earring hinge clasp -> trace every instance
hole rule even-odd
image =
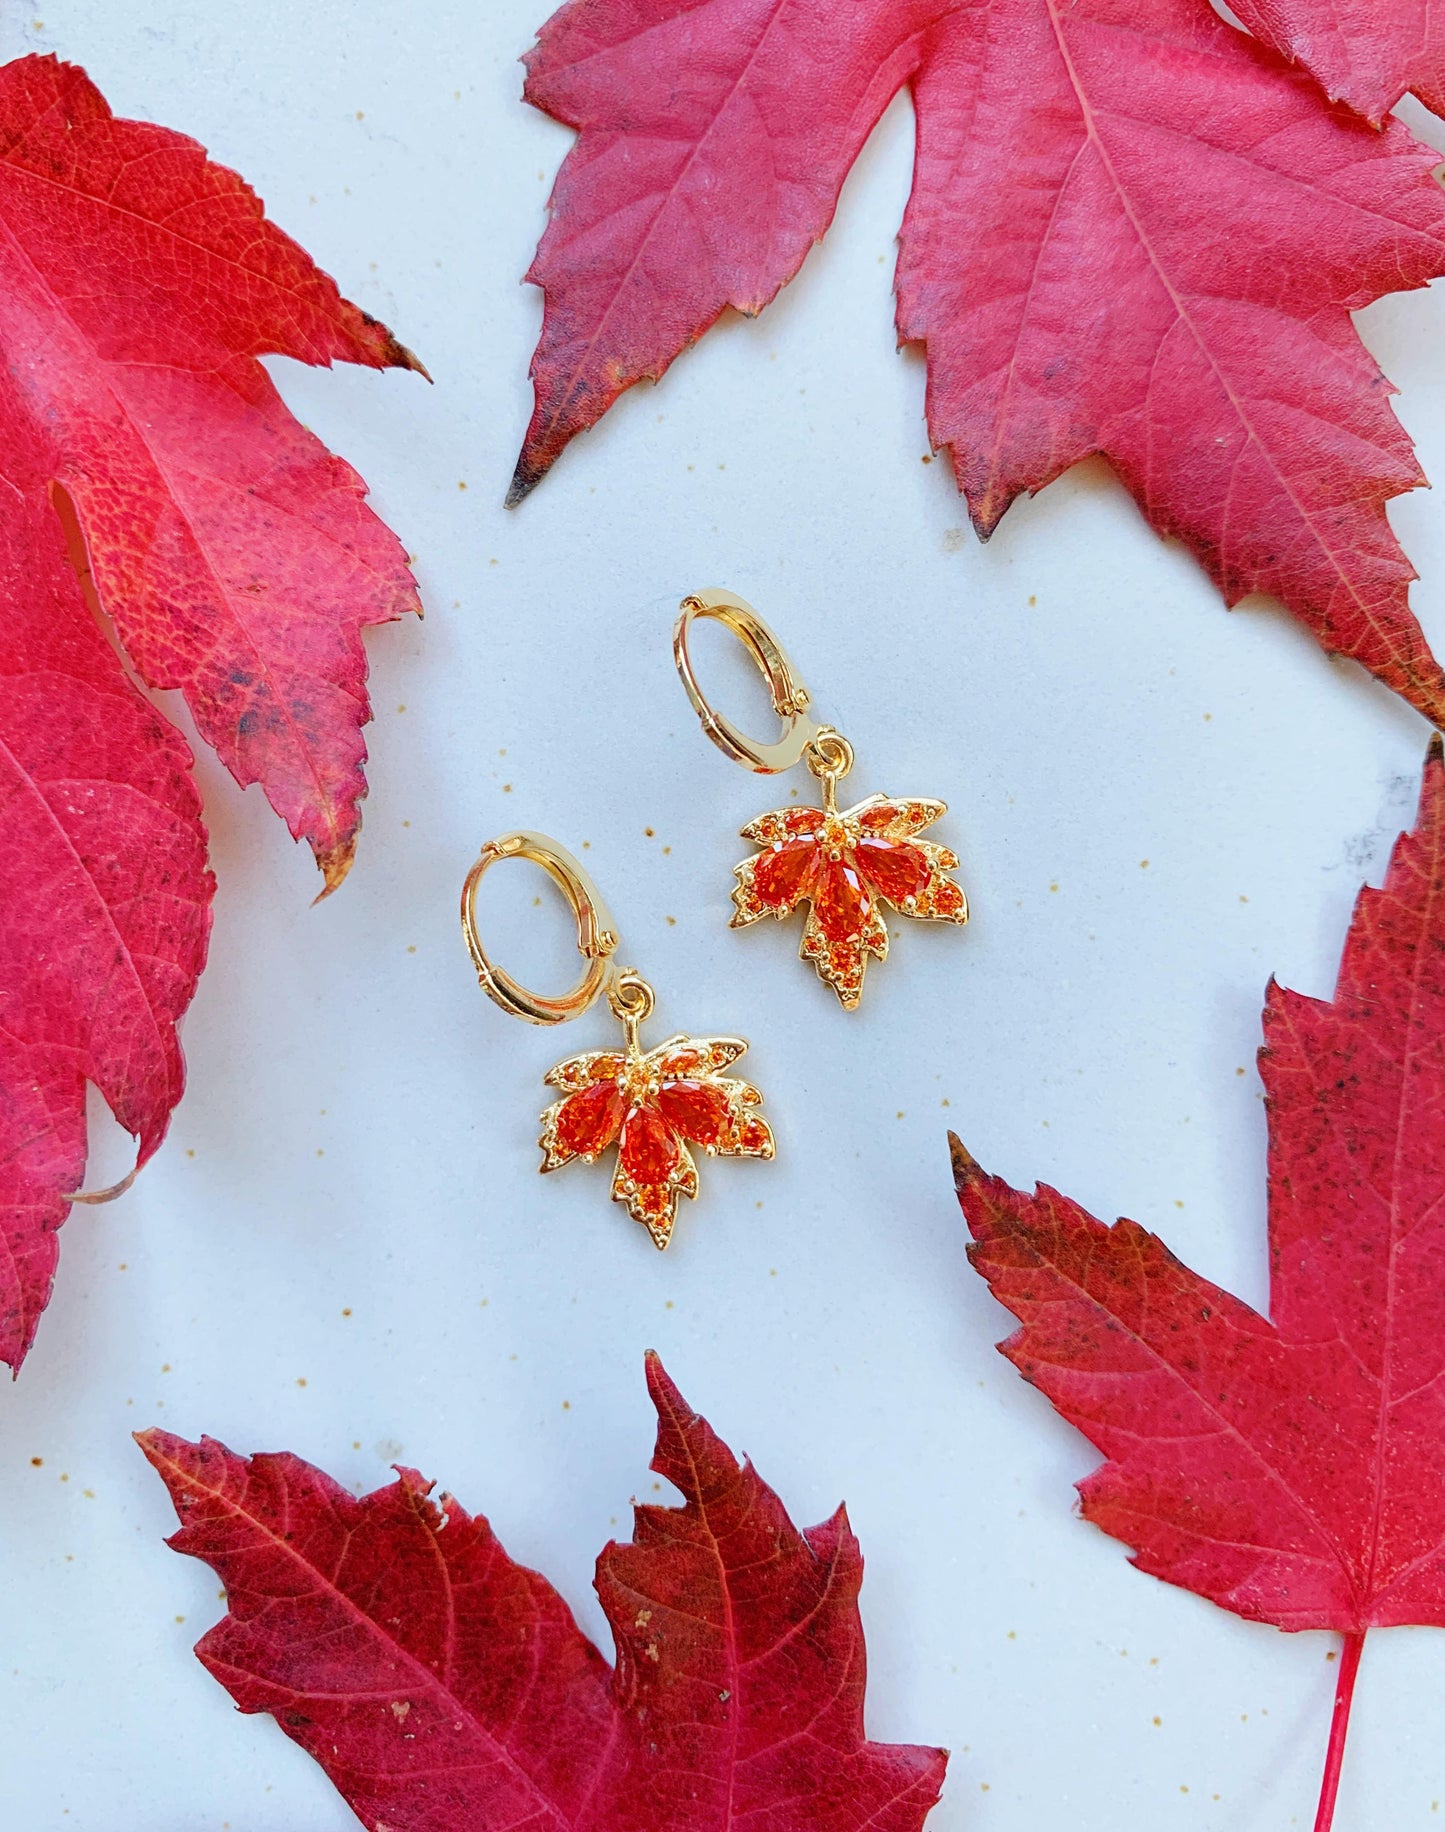
[[[615,923],[595,884],[577,859],[548,836],[520,829],[487,842],[465,879],[461,901],[461,922],[468,950],[482,990],[507,1012],[530,1023],[551,1026],[579,1016],[603,993],[614,993],[620,976],[614,956],[620,942]],[[557,998],[532,992],[491,960],[481,942],[477,922],[476,901],[481,878],[492,865],[509,858],[524,858],[542,867],[560,888],[575,917],[577,950],[586,963],[582,977],[571,990]]]
[[[713,588],[684,597],[674,629],[674,658],[689,699],[708,737],[731,759],[758,773],[775,774],[797,765],[822,729],[806,714],[812,698],[778,638],[749,604],[729,592]],[[688,633],[693,620],[710,617],[724,624],[739,640],[765,679],[775,711],[785,726],[778,739],[768,744],[754,739],[710,705],[697,680],[688,650]]]

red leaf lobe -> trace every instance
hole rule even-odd
[[[512,489],[516,501],[628,385],[661,371],[730,304],[755,312],[793,275],[830,220],[844,176],[892,94],[911,88],[918,145],[897,270],[897,336],[927,349],[929,435],[950,456],[977,530],[986,537],[1020,493],[1037,491],[1089,454],[1104,454],[1158,531],[1187,541],[1231,605],[1254,591],[1277,595],[1329,651],[1351,656],[1435,722],[1445,721],[1445,679],[1408,604],[1413,570],[1388,526],[1386,502],[1424,481],[1383,379],[1349,320],[1363,304],[1445,273],[1445,201],[1432,174],[1439,157],[1394,121],[1379,133],[1196,0],[697,0],[570,0],[546,26],[528,63],[527,98],[580,133],[558,176],[551,219],[528,277],[545,291],[543,331],[531,366],[537,402]],[[1372,42],[1394,74],[1345,83],[1380,100],[1409,80],[1438,102],[1445,25],[1424,29],[1415,0],[1250,0],[1240,11],[1299,54],[1322,9],[1337,27],[1310,39],[1326,61],[1349,39],[1348,64]]]
[[[49,1296],[59,1248],[56,1234],[85,1175],[87,1082],[93,1083],[137,1143],[137,1167],[156,1152],[183,1087],[184,1071],[176,1029],[205,961],[214,888],[186,742],[135,691],[84,604],[64,552],[59,523],[45,505],[11,495],[5,506],[0,557],[0,904],[0,1338],[0,1357],[18,1370]]]
[[[359,1500],[293,1456],[236,1457],[210,1439],[196,1446],[154,1430],[137,1440],[170,1491],[182,1524],[171,1545],[208,1562],[225,1583],[229,1614],[199,1645],[198,1654],[245,1711],[267,1710],[322,1765],[365,1824],[399,1832],[500,1832],[523,1825],[605,1832],[691,1832],[755,1823],[786,1832],[917,1832],[939,1792],[943,1752],[868,1743],[863,1732],[864,1655],[856,1602],[862,1562],[844,1516],[802,1535],[748,1464],[738,1465],[650,1356],[647,1376],[660,1421],[654,1468],[682,1490],[682,1508],[638,1507],[633,1544],[608,1546],[598,1562],[597,1588],[618,1646],[611,1673],[545,1580],[510,1561],[485,1522],[446,1497],[439,1509],[415,1473]]]
[[[117,120],[83,72],[48,57],[25,57],[0,68],[0,406],[11,482],[37,499],[58,487],[69,497],[98,597],[147,684],[182,691],[201,731],[242,785],[258,781],[295,836],[309,840],[331,890],[346,873],[359,829],[367,706],[361,628],[419,608],[401,546],[365,505],[363,481],[290,416],[257,358],[271,352],[315,363],[419,366],[385,329],[346,302],[298,246],[268,222],[254,193],[189,139],[148,123]]]
[[[1407,91],[1413,91],[1432,112],[1445,116],[1445,21],[1429,0],[1238,0],[1233,10],[1250,30],[1285,56],[1307,67],[1332,100],[1341,99],[1378,125]]]
[[[1384,888],[1360,893],[1332,1002],[1270,987],[1260,1063],[1268,1100],[1271,1280],[1269,1320],[1183,1266],[1158,1239],[1127,1220],[1108,1228],[1047,1186],[1028,1196],[985,1174],[960,1147],[954,1155],[959,1198],[974,1238],[969,1257],[1021,1324],[1003,1351],[1102,1452],[1106,1462],[1081,1485],[1085,1515],[1132,1547],[1141,1567],[1245,1615],[1289,1629],[1328,1628],[1350,1636],[1387,1625],[1445,1623],[1445,1118],[1438,1092],[1445,1079],[1445,766],[1438,737],[1427,760],[1417,829],[1397,842]]]

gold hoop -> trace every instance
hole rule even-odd
[[[683,598],[673,637],[674,658],[687,695],[708,736],[729,758],[758,773],[777,773],[798,764],[820,729],[806,714],[811,697],[778,639],[747,602],[724,590],[713,588]],[[720,620],[741,642],[767,682],[775,711],[785,724],[779,739],[769,744],[754,740],[709,704],[697,681],[688,651],[688,628],[697,617]]]
[[[614,921],[591,879],[576,858],[548,836],[520,830],[496,838],[485,845],[466,878],[460,903],[463,935],[482,990],[507,1012],[535,1025],[551,1026],[576,1018],[605,990],[610,990],[618,976],[612,958],[619,943]],[[555,998],[531,992],[488,958],[477,929],[476,901],[481,878],[492,865],[509,858],[524,858],[542,867],[563,892],[575,917],[578,951],[587,964],[582,977],[568,993]]]

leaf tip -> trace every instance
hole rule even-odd
[[[6,1317],[0,1333],[0,1362],[9,1367],[12,1384],[18,1380],[21,1369],[34,1343],[41,1315],[50,1295],[47,1288],[44,1303],[28,1309],[23,1304],[15,1307]]]
[[[537,485],[545,474],[546,467],[537,467],[530,459],[525,448],[518,460],[504,499],[504,508],[513,509],[520,505]]]
[[[956,1133],[950,1130],[948,1134],[951,1161],[956,1190],[961,1194],[986,1175]]]
[[[648,1390],[657,1415],[658,1426],[650,1467],[677,1487],[690,1507],[701,1499],[701,1472],[709,1466],[736,1468],[730,1453],[720,1445],[707,1422],[691,1407],[665,1369],[658,1354],[650,1349],[644,1357]]]
[[[679,1390],[666,1370],[660,1356],[656,1350],[649,1348],[644,1355],[645,1375],[649,1396],[658,1413],[688,1410]]]
[[[965,500],[970,521],[980,542],[988,543],[1013,501],[1012,495],[991,486],[987,491],[976,497],[965,492]]]
[[[405,369],[417,374],[429,384],[433,384],[433,379],[425,365],[410,348],[389,333],[388,358],[391,366]]]
[[[193,1460],[201,1448],[174,1434],[157,1427],[151,1427],[131,1433],[133,1440],[151,1466],[159,1476],[174,1500],[177,1493],[176,1485],[180,1478],[180,1466],[189,1459]]]
[[[348,309],[355,312],[368,335],[365,341],[368,346],[365,357],[356,360],[370,360],[378,367],[393,367],[408,370],[420,375],[430,383],[432,378],[420,359],[394,335],[386,324],[362,308],[346,302]]]
[[[358,834],[356,828],[347,837],[334,846],[315,849],[316,862],[323,876],[323,887],[313,900],[312,907],[327,899],[344,881],[354,862]]]
[[[1445,742],[1440,731],[1431,732],[1423,768],[1414,831],[1418,835],[1438,830],[1445,821]]]

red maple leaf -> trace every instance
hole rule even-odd
[[[259,783],[294,835],[310,841],[330,890],[347,872],[357,837],[368,709],[361,628],[419,608],[401,544],[365,506],[363,481],[290,415],[257,359],[268,352],[314,363],[418,366],[387,330],[341,298],[333,281],[265,218],[259,201],[236,174],[209,162],[196,142],[154,125],[116,119],[83,71],[37,55],[0,67],[0,414],[7,481],[33,499],[58,491],[76,523],[96,592],[138,672],[151,687],[180,689],[202,734],[240,784]]]
[[[1251,31],[1285,55],[1309,69],[1332,100],[1340,99],[1378,124],[1408,90],[1435,113],[1445,115],[1445,19],[1431,0],[1233,0],[1233,10]]]
[[[1269,986],[1260,1063],[1269,1110],[1270,1318],[1183,1267],[1159,1239],[1126,1219],[1108,1228],[1047,1186],[1028,1196],[985,1174],[954,1140],[957,1190],[973,1236],[970,1259],[1022,1325],[1002,1351],[1104,1454],[1106,1462],[1080,1485],[1084,1516],[1131,1546],[1138,1566],[1247,1617],[1286,1629],[1334,1629],[1347,1640],[1318,1828],[1329,1825],[1354,1678],[1366,1631],[1379,1626],[1445,1623],[1445,871],[1445,763],[1436,737],[1427,761],[1417,830],[1398,841],[1384,888],[1360,893],[1332,1003]]]
[[[182,1087],[183,1068],[175,1030],[205,961],[213,886],[187,744],[135,690],[90,615],[66,557],[60,524],[48,507],[7,493],[0,513],[0,974],[0,1358],[18,1369],[48,1298],[57,1260],[57,1231],[83,1178],[86,1158],[86,1083],[94,1083],[138,1144],[138,1165],[156,1151]]]
[[[552,216],[528,277],[545,290],[544,325],[532,368],[537,400],[511,491],[517,501],[628,385],[661,372],[729,306],[755,315],[793,275],[831,220],[845,175],[891,96],[908,86],[917,116],[917,153],[897,272],[899,339],[927,344],[929,434],[948,450],[980,535],[988,536],[1011,503],[1091,453],[1104,453],[1158,530],[1189,542],[1232,604],[1253,590],[1277,594],[1329,650],[1351,655],[1433,719],[1445,719],[1445,680],[1407,604],[1413,570],[1387,525],[1385,502],[1424,481],[1380,373],[1349,322],[1352,310],[1445,272],[1445,198],[1431,174],[1439,156],[1394,122],[1381,134],[1197,0],[570,0],[548,23],[528,61],[527,98],[581,135],[557,179]]]
[[[748,1827],[777,1832],[916,1832],[937,1798],[947,1757],[939,1750],[871,1743],[864,1736],[865,1651],[857,1607],[862,1561],[844,1512],[802,1534],[749,1464],[739,1465],[649,1355],[648,1383],[660,1420],[653,1468],[682,1491],[682,1508],[636,1505],[634,1542],[604,1549],[595,1584],[617,1644],[613,1669],[580,1633],[566,1605],[544,1578],[510,1560],[488,1525],[408,1469],[395,1484],[359,1499],[291,1454],[239,1458],[211,1439],[195,1445],[155,1430],[137,1440],[169,1490],[183,1524],[169,1544],[210,1564],[225,1585],[230,1615],[199,1642],[196,1653],[246,1713],[266,1711],[320,1763],[365,1825],[377,1832],[681,1832]]]
[[[52,1287],[59,1226],[84,1178],[86,1082],[95,1083],[137,1143],[137,1169],[157,1150],[184,1080],[176,1029],[205,959],[213,887],[188,746],[132,686],[82,597],[82,581],[150,685],[182,690],[198,725],[240,783],[258,782],[295,833],[310,839],[330,889],[346,873],[358,832],[367,709],[361,627],[416,607],[401,547],[364,504],[362,481],[291,418],[256,358],[270,351],[313,362],[411,363],[387,332],[346,302],[297,246],[266,221],[254,194],[189,140],[155,126],[115,119],[82,71],[34,56],[0,69],[0,910],[0,1357],[18,1367]]]

